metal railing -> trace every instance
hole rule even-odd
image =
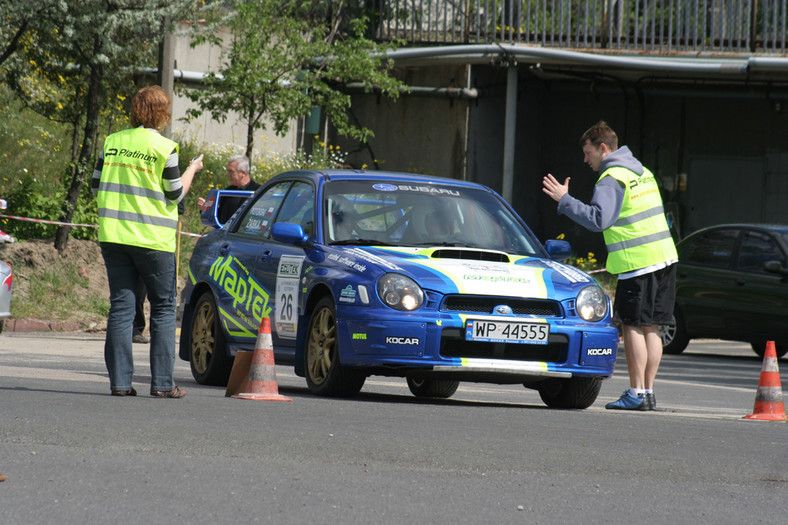
[[[404,39],[408,45],[466,44],[483,43],[520,44],[608,52],[632,52],[652,54],[751,54],[780,55],[786,53],[786,34],[788,15],[788,0],[362,0],[373,23],[374,35],[378,40]]]

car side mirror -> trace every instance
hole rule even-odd
[[[309,236],[305,233],[303,228],[300,224],[287,222],[278,222],[273,225],[271,232],[272,237],[275,241],[291,244],[301,244],[305,243],[309,240]]]
[[[568,259],[571,255],[571,246],[569,242],[561,240],[552,239],[545,241],[545,248],[550,258],[555,260],[562,261]]]
[[[768,261],[764,263],[764,271],[771,273],[775,273],[783,276],[784,277],[788,277],[788,271],[779,261],[773,260],[772,261]]]

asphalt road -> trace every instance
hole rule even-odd
[[[0,334],[0,471],[9,477],[0,484],[0,524],[77,523],[359,523],[565,523],[638,522],[659,523],[785,523],[788,513],[788,425],[781,423],[742,420],[753,408],[762,361],[745,345],[715,341],[693,342],[682,356],[665,356],[658,384],[658,413],[607,412],[603,403],[616,399],[627,383],[624,359],[620,358],[615,376],[604,383],[599,400],[588,410],[559,411],[545,408],[537,393],[520,387],[464,383],[451,400],[429,402],[412,397],[402,379],[371,377],[359,397],[349,400],[314,398],[288,367],[277,367],[279,390],[293,402],[249,401],[225,398],[223,389],[196,385],[185,362],[176,363],[176,379],[189,393],[180,401],[148,397],[147,346],[135,345],[139,398],[111,398],[103,360],[103,334]]]

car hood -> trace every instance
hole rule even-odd
[[[434,247],[429,248],[347,247],[331,247],[328,257],[354,271],[375,278],[381,273],[394,272],[405,274],[417,281],[422,288],[433,290],[446,294],[451,293],[556,299],[561,300],[574,298],[581,288],[596,283],[589,275],[569,265],[549,259],[505,254],[501,252],[474,249]]]

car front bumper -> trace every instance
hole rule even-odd
[[[341,352],[341,361],[344,365],[378,369],[376,373],[396,375],[418,371],[453,376],[460,380],[473,380],[478,377],[480,381],[518,382],[540,378],[565,378],[573,376],[608,377],[613,374],[619,338],[617,329],[609,323],[576,323],[565,319],[517,318],[518,321],[543,322],[550,324],[550,332],[547,344],[529,344],[468,341],[465,336],[465,323],[467,315],[441,313],[436,316],[424,316],[399,312],[386,318],[354,308],[340,308],[338,330]],[[485,318],[489,316],[472,315],[474,319]]]

